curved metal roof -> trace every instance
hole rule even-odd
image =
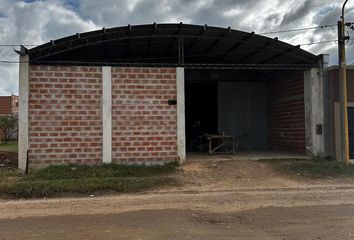
[[[77,34],[52,41],[29,50],[30,61],[34,63],[101,64],[119,65],[130,64],[147,64],[196,66],[200,65],[247,66],[288,66],[306,68],[314,65],[316,61],[316,56],[295,46],[286,43],[278,40],[258,35],[253,32],[249,33],[225,28],[184,24],[155,24],[118,27]]]

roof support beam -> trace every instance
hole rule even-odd
[[[259,53],[264,49],[273,43],[271,42],[273,41],[269,41],[267,42],[262,46],[254,50],[249,54],[241,59],[239,62],[242,63],[249,59],[255,55]]]
[[[288,53],[289,53],[297,49],[295,46],[294,48],[290,48],[285,51],[281,53],[277,53],[277,54],[266,59],[260,62],[261,64],[270,62],[287,54]]]
[[[180,23],[174,34],[177,37],[173,38],[173,39],[169,45],[167,49],[167,54],[165,55],[169,56],[171,53],[173,47],[175,43],[178,38],[179,33],[180,34],[182,26],[183,26],[183,24],[181,21]]]
[[[183,37],[179,37],[178,42],[178,63],[180,64],[184,64],[184,44]]]
[[[241,46],[244,42],[252,38],[255,34],[255,32],[251,32],[250,34],[244,37],[239,41],[237,42],[227,50],[221,55],[219,56],[218,60],[219,60],[223,58],[227,55],[231,53]]]
[[[188,54],[192,48],[199,39],[199,37],[201,37],[207,29],[207,25],[204,25],[202,30],[200,32],[198,36],[194,38],[192,42],[188,45],[185,51],[185,54]]]
[[[256,69],[260,70],[263,69],[272,70],[281,69],[288,70],[307,69],[312,68],[318,66],[315,64],[305,64],[301,63],[297,64],[298,63],[290,64],[220,64],[198,63],[187,63],[183,64],[173,63],[159,63],[137,62],[132,63],[122,62],[103,62],[105,61],[95,62],[92,61],[84,63],[87,65],[98,66],[107,65],[111,66],[132,67],[183,67],[186,69]],[[82,65],[83,61],[32,61],[32,64],[53,65]]]
[[[227,34],[231,33],[231,27],[228,27],[228,29],[220,35],[218,39],[214,40],[211,45],[207,47],[203,54],[207,54],[210,50],[218,44],[222,38],[224,38]]]
[[[147,47],[144,57],[145,58],[149,56],[151,51],[151,47],[153,39],[153,37],[150,37],[148,41]],[[157,24],[155,23],[153,23],[153,28],[151,36],[154,36],[155,33],[157,28]]]
[[[131,52],[131,42],[129,38],[127,40],[127,57],[129,57]],[[128,32],[127,35],[130,36],[131,34],[131,26],[130,24],[126,27],[128,28]]]

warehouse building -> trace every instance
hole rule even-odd
[[[202,133],[223,134],[238,137],[239,145],[246,149],[257,150],[287,151],[307,155],[325,155],[324,135],[327,130],[324,116],[323,71],[327,64],[327,55],[316,56],[296,46],[255,34],[224,28],[182,24],[155,24],[127,26],[82,33],[55,40],[29,50],[22,47],[20,52],[20,116],[19,153],[19,168],[24,169],[27,163],[30,167],[39,167],[50,164],[78,163],[83,164],[117,163],[128,164],[155,164],[171,161],[188,162],[188,151],[199,151],[190,146],[193,141],[193,127],[198,124]]]

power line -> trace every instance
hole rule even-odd
[[[331,24],[327,25],[324,25],[311,27],[305,28],[294,29],[284,30],[275,31],[265,32],[257,33],[259,34],[268,35],[266,34],[283,33],[289,32],[304,31],[316,29],[320,29],[329,28],[335,26],[337,26],[337,24]],[[24,46],[33,47],[40,46],[43,44],[0,44],[0,47],[15,47]],[[352,24],[354,23],[349,23]]]
[[[336,40],[325,40],[327,41],[322,41],[312,42],[301,44],[298,45],[303,46],[307,46],[317,44],[330,43],[331,42],[335,43],[338,41]]]
[[[283,30],[278,31],[274,31],[259,33],[257,34],[263,34],[263,35],[279,33],[295,32],[298,31],[306,31],[316,29],[322,29],[331,27],[336,26],[338,25],[336,24],[330,24],[328,25],[324,25],[311,27],[295,29]]]
[[[33,46],[31,47],[35,46],[39,46],[41,45],[29,44],[0,44],[0,47],[13,47],[28,46]]]
[[[0,60],[0,63],[6,63],[10,64],[19,63],[26,63],[23,61],[16,61],[4,60]]]

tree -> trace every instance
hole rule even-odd
[[[0,131],[2,131],[3,135],[3,139],[5,142],[5,143],[9,141],[14,135],[15,134],[17,134],[18,130],[18,116],[15,114],[12,114],[8,115],[4,115],[0,116]]]

